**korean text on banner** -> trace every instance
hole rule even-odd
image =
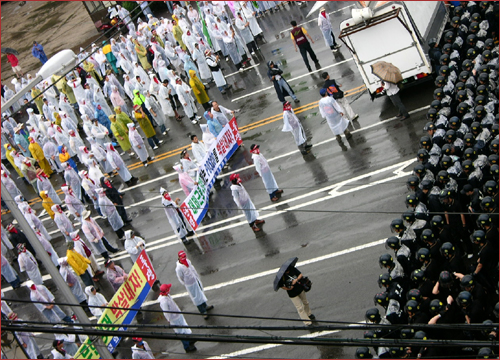
[[[97,330],[109,330],[124,331],[127,327],[122,325],[129,325],[132,321],[143,303],[156,280],[156,275],[145,250],[143,250],[134,264],[128,275],[127,279],[118,290],[109,302],[108,306],[112,307],[127,308],[130,310],[112,309],[106,309],[98,320],[98,324],[115,324],[121,326],[113,327],[96,327]],[[99,354],[89,337],[82,345],[74,357],[76,359],[100,359]],[[102,340],[112,354],[122,338],[119,336],[102,336]]]
[[[198,176],[197,180],[198,184],[181,205],[180,208],[184,216],[194,230],[198,227],[206,213],[208,208],[209,194],[217,177],[228,160],[242,143],[242,139],[238,130],[236,119],[233,117],[223,128],[217,137],[217,141],[213,143],[208,150],[202,163],[199,167]]]

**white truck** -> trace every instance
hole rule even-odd
[[[440,39],[448,18],[448,12],[443,2],[439,1],[358,1],[361,8],[352,10],[352,18],[341,22],[339,37],[352,53],[355,62],[372,99],[383,95],[383,89],[380,84],[380,79],[372,74],[371,65],[379,61],[385,61],[393,64],[400,69],[404,80],[399,83],[400,88],[408,87],[420,80],[427,80],[432,72],[432,67],[426,51],[428,47],[427,43],[429,39],[434,38]]]

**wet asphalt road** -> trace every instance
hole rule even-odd
[[[304,20],[313,2],[302,7],[286,5],[286,9],[259,19],[267,41],[261,48],[261,53],[251,61],[252,69],[226,77],[234,89],[223,97],[213,85],[209,91],[210,98],[231,109],[240,109],[237,118],[244,144],[231,159],[229,169],[220,176],[220,186],[214,192],[210,206],[211,219],[205,218],[193,242],[187,247],[188,256],[200,274],[210,303],[216,306],[212,313],[299,319],[296,310],[283,289],[276,293],[272,289],[274,275],[270,272],[291,257],[299,257],[299,269],[313,281],[313,289],[307,295],[313,312],[318,320],[357,322],[363,320],[365,310],[373,305],[373,296],[379,289],[376,282],[379,274],[378,257],[387,251],[381,241],[390,236],[389,223],[405,210],[406,178],[414,165],[425,118],[425,110],[432,99],[433,85],[429,82],[404,91],[401,96],[412,117],[404,122],[394,119],[397,111],[386,97],[371,101],[368,93],[362,91],[362,79],[345,45],[335,55],[327,48],[316,22],[317,14]],[[185,248],[174,236],[161,205],[159,187],[164,186],[176,197],[185,198],[172,168],[181,149],[189,145],[190,134],[200,134],[199,128],[185,119],[182,123],[171,122],[169,134],[161,138],[167,141],[156,152],[157,161],[146,168],[124,155],[139,183],[132,188],[123,187],[128,214],[133,218],[131,226],[146,242],[160,281],[173,284],[172,293],[182,310],[197,312],[175,275],[175,263],[178,251]],[[299,53],[295,52],[288,32],[279,33],[290,28],[289,23],[293,19],[300,23],[315,19],[304,25],[315,41],[312,46],[323,68],[353,95],[348,97],[359,118],[350,128],[354,138],[339,146],[327,124],[321,120],[316,103],[320,98],[318,91],[323,82],[318,72],[308,73]],[[224,354],[236,357],[267,358],[352,358],[356,349],[318,346],[280,346],[272,348],[255,344],[197,343],[198,352],[186,355],[179,341],[148,340],[157,358],[166,357],[160,352],[168,350],[171,357],[205,358]],[[287,79],[301,102],[293,105],[313,146],[311,155],[301,156],[291,134],[282,132],[282,107],[266,74],[269,59],[281,63]],[[242,213],[235,208],[229,188],[229,175],[232,171],[239,173],[265,223],[262,232],[256,236],[248,226]],[[262,183],[252,164],[249,148],[252,143],[260,144],[279,185],[285,191],[279,203],[271,203]],[[212,317],[207,321],[200,316],[186,315],[186,321],[192,326],[208,325],[245,326],[291,325],[285,321]],[[311,333],[305,330],[272,332],[224,329],[213,331],[223,335],[286,336],[303,336]],[[326,6],[334,25],[350,16],[351,2],[331,2]],[[44,223],[55,238],[52,242],[61,257],[65,252],[64,241],[50,219]],[[143,313],[136,320],[144,324],[167,324],[161,313]],[[35,308],[29,305],[14,305],[13,310],[23,313],[23,319],[41,319]],[[130,358],[131,339],[126,337],[119,348],[119,358]],[[123,249],[106,220],[99,221],[110,241]],[[128,270],[132,264],[128,254],[122,252],[115,257],[118,264]],[[327,333],[324,337],[362,337],[362,331]],[[39,336],[44,354],[49,354],[52,334]],[[7,297],[28,298],[28,288],[5,292]],[[113,290],[103,277],[100,291],[110,300]],[[32,188],[19,184],[27,199],[35,198]],[[63,183],[59,174],[51,177],[57,189]],[[232,64],[223,64],[227,75],[237,71]],[[1,218],[4,226],[12,219],[9,213]],[[154,301],[159,293],[151,292],[147,301]],[[160,310],[159,305],[152,303],[146,308]],[[57,294],[50,279],[45,283]],[[207,330],[193,329],[193,333],[207,333]],[[114,178],[115,187],[121,186],[121,180]],[[41,205],[37,202],[33,207],[40,213]],[[321,335],[311,329],[312,336]],[[2,289],[9,286],[3,281]]]

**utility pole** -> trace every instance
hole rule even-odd
[[[80,323],[90,324],[91,323],[87,315],[71,291],[66,282],[62,277],[49,256],[38,239],[36,235],[21,212],[10,194],[2,182],[1,187],[1,193],[15,219],[17,220],[21,229],[36,252],[37,256],[42,262],[44,266],[47,270],[66,303],[74,304],[73,310]],[[96,349],[99,353],[102,359],[113,359],[113,357],[106,346],[102,343],[102,338],[99,336],[96,344]]]

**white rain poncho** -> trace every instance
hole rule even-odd
[[[174,332],[177,334],[192,334],[191,329],[187,328],[188,325],[178,306],[177,305],[170,295],[160,295],[158,300],[161,308],[164,312],[164,316],[171,325],[182,326],[186,326],[183,328],[174,328]]]
[[[110,143],[110,141],[108,137],[107,136],[102,140],[106,140],[102,144],[96,140],[95,142],[94,142],[89,139],[89,141],[91,144],[91,151],[94,156],[94,157],[103,168],[105,173],[111,173],[113,169],[109,163],[107,159],[107,154],[105,148],[105,143]]]
[[[241,16],[237,16],[235,19],[235,25],[238,29],[240,33],[241,36],[246,44],[250,43],[250,42],[254,41],[254,37],[252,34],[249,26],[244,25],[248,22]]]
[[[181,162],[183,169],[183,171],[188,173],[188,174],[192,179],[196,179],[197,178],[197,174],[198,168],[196,164],[188,157],[187,159],[184,158],[179,161]]]
[[[58,263],[60,266],[59,271],[63,279],[68,285],[71,291],[79,303],[87,300],[77,276],[70,269],[68,265],[66,256],[58,259]]]
[[[198,166],[202,164],[207,151],[205,144],[199,141],[196,143],[192,142],[192,150],[193,156],[198,164]]]
[[[200,278],[196,270],[192,264],[189,259],[186,259],[189,266],[187,267],[178,261],[176,264],[176,269],[175,269],[177,277],[180,283],[185,286],[192,301],[195,306],[201,305],[207,301]]]
[[[216,137],[211,133],[207,124],[201,124],[200,127],[202,131],[202,140],[206,147],[206,148],[210,148],[211,144],[216,141]]]
[[[109,199],[106,195],[103,189],[99,189],[100,193],[99,194],[99,206],[103,215],[106,216],[109,223],[115,232],[120,229],[125,225],[117,210],[114,204]]]
[[[130,115],[130,111],[127,106],[124,99],[122,97],[119,92],[117,87],[113,85],[112,88],[112,92],[110,96],[110,99],[112,104],[115,108],[118,107],[125,113],[129,115]]]
[[[259,214],[249,196],[246,190],[242,184],[237,184],[239,185],[232,184],[230,188],[232,192],[233,199],[237,206],[244,212],[247,221],[250,225],[259,218]]]
[[[145,82],[145,88],[148,89],[149,89],[150,84],[150,80],[148,75],[146,71],[136,62],[135,64],[134,62],[134,71],[133,69],[134,79],[136,76],[140,76],[141,80],[141,81]]]
[[[77,353],[78,349],[78,345],[75,343],[76,339],[76,335],[74,334],[54,333],[54,336],[56,340],[60,340],[64,341],[63,348],[66,352],[66,356],[70,355],[71,357],[70,358]],[[62,325],[55,325],[54,328],[60,328],[62,329]],[[57,355],[53,352],[54,357],[55,359]],[[61,355],[60,353],[55,351]]]
[[[93,218],[89,217],[88,220],[84,219],[81,219],[81,228],[91,246],[96,253],[103,254],[107,251],[102,241],[104,234],[102,229]]]
[[[306,136],[303,128],[299,120],[292,109],[289,111],[283,111],[283,118],[284,124],[282,130],[284,132],[291,132],[293,136],[297,146],[299,146],[306,142]]]
[[[47,252],[51,259],[53,263],[56,268],[59,264],[58,263],[58,255],[57,253],[44,234],[43,234],[39,231],[35,231],[35,233],[38,239],[42,245],[45,251]]]
[[[22,211],[25,218],[34,231],[38,230],[44,235],[46,239],[50,241],[52,238],[48,232],[43,224],[43,223],[34,213],[30,206],[26,204],[26,205],[21,208],[21,212]]]
[[[73,107],[70,104],[65,94],[61,93],[60,95],[59,104],[59,108],[66,113],[67,113],[70,118],[74,121],[78,120],[77,119],[77,117]]]
[[[222,33],[222,38],[228,54],[231,58],[232,62],[236,65],[236,64],[240,64],[242,61],[242,57],[237,48],[235,39],[233,39],[232,35],[226,31]]]
[[[203,80],[208,80],[212,77],[210,69],[207,64],[207,62],[204,53],[198,48],[197,50],[196,47],[192,54],[193,56],[193,60],[195,60],[199,69],[200,77]]]
[[[18,263],[21,272],[27,271],[26,272],[31,281],[38,285],[43,284],[43,279],[38,267],[38,263],[32,253],[24,248],[23,252],[19,253],[18,258]]]
[[[77,125],[72,119],[67,116],[66,112],[62,111],[60,111],[59,114],[61,118],[61,126],[65,132],[66,131],[69,135],[69,131],[72,130],[78,133]]]
[[[101,107],[105,114],[109,117],[109,116],[114,114],[112,110],[109,106],[99,86],[94,85],[93,92],[93,100],[97,105],[97,103],[101,105]]]
[[[169,98],[169,91],[171,91],[170,85],[165,86],[161,84],[159,91],[158,99],[161,107],[161,110],[166,116],[173,117],[175,116],[175,114],[170,101]]]
[[[327,96],[322,98],[319,102],[319,109],[322,117],[326,118],[327,122],[331,129],[334,135],[341,135],[347,128],[349,123],[347,119],[340,114],[343,110],[338,104],[332,97]]]
[[[264,183],[266,190],[270,195],[279,189],[276,181],[271,170],[267,161],[262,154],[254,154],[253,152],[252,157],[256,170],[261,177]]]
[[[104,176],[96,160],[92,158],[87,162],[88,168],[88,172],[89,178],[93,180],[97,188],[99,183],[100,179],[100,178]]]
[[[164,49],[169,61],[176,69],[180,69],[182,65],[182,61],[181,60],[175,51],[170,41],[166,41]]]
[[[197,110],[194,102],[194,98],[192,97],[191,92],[192,91],[191,87],[177,77],[176,81],[175,88],[179,101],[183,107],[185,113],[187,117],[192,118],[195,116]],[[177,79],[181,80],[181,84],[177,84]]]
[[[72,190],[67,186],[62,186],[61,189],[65,195],[65,197],[64,201],[70,213],[76,218],[82,215],[85,210],[85,206],[83,204],[76,196]]]
[[[332,25],[330,20],[329,18],[329,14],[325,13],[326,17],[322,15],[321,11],[318,18],[318,27],[320,28],[324,38],[327,46],[330,47],[334,45],[334,40],[332,35],[333,31]]]
[[[50,181],[47,177],[43,176],[38,176],[37,179],[37,188],[39,193],[42,191],[46,191],[48,195],[53,201],[54,205],[55,204],[61,205],[62,203],[61,199],[59,197]]]
[[[108,136],[108,132],[107,128],[103,125],[96,121],[93,121],[92,124],[91,132],[97,143],[102,146],[107,142],[111,142]]]
[[[71,167],[71,165],[66,162],[66,167],[64,170],[64,178],[66,182],[66,184],[70,185],[73,190],[75,195],[78,199],[82,199],[81,192],[81,182],[79,177],[75,170]]]
[[[132,353],[132,358],[135,359],[155,359],[154,355],[152,351],[147,342],[143,341],[144,349],[136,346],[131,347]]]
[[[135,125],[131,123],[127,124],[127,125],[129,129],[129,140],[134,150],[139,157],[142,162],[145,162],[148,158],[149,156],[143,140],[142,138],[135,127]]]
[[[45,286],[37,284],[35,290],[30,289],[30,298],[33,303],[42,314],[46,317],[49,322],[54,323],[58,323],[67,316],[59,307],[58,305],[54,305],[53,309],[46,309],[47,304],[41,304],[34,301],[50,302],[54,302],[54,296]]]
[[[93,306],[107,306],[108,302],[102,294],[96,292],[95,296],[91,290],[91,289],[95,287],[92,286],[88,286],[85,288],[85,292],[88,297],[88,305]],[[90,310],[93,315],[98,319],[100,318],[105,309],[100,308],[90,307]]]
[[[64,213],[60,212],[59,213],[60,208],[59,205],[54,205],[50,207],[53,212],[54,210],[54,221],[61,232],[64,236],[66,240],[67,241],[71,241],[71,238],[69,234],[74,231],[75,231],[75,229],[72,223],[69,219]]]
[[[228,124],[228,123],[232,118],[232,114],[231,110],[228,109],[221,105],[219,105],[219,110],[221,111],[216,111],[212,106],[211,111],[211,112],[214,118],[218,120],[218,121],[222,126],[223,127]]]
[[[41,352],[35,340],[35,336],[32,332],[24,331],[16,331],[15,333],[21,344],[24,348],[24,343],[27,346],[23,349],[28,353],[30,359],[37,359]],[[22,319],[19,318],[15,321],[22,323]],[[25,324],[25,328],[27,329],[29,325]]]
[[[18,275],[14,268],[12,267],[7,259],[2,253],[1,255],[1,274],[5,279],[6,281],[10,283],[16,280],[18,276]]]
[[[51,139],[48,139],[43,146],[43,151],[46,158],[49,162],[51,168],[55,170],[59,173],[63,171],[62,165],[59,159],[59,154],[57,146]],[[51,195],[51,197],[55,202],[59,200],[55,200]]]
[[[131,258],[133,263],[135,263],[141,252],[145,247],[146,246],[145,241],[141,238],[137,236],[132,237],[132,232],[131,230],[127,230],[126,232],[125,230],[125,240],[126,238],[124,245],[125,249],[129,254]]]
[[[194,188],[195,187],[194,180],[190,177],[188,173],[183,170],[182,165],[178,164],[178,165],[173,166],[174,170],[178,173],[179,179],[179,183],[184,192],[186,196],[190,196],[189,195]]]
[[[157,115],[153,115],[154,119],[158,125],[162,125],[166,127],[166,119],[165,114],[162,110],[160,104],[156,101],[154,97],[150,95],[146,95],[145,100],[145,104],[147,109],[151,112],[151,110]],[[158,97],[158,93],[154,96]],[[163,88],[162,84],[161,87]]]
[[[85,94],[84,89],[81,84],[81,79],[78,77],[74,78],[76,79],[67,82],[68,86],[70,86],[72,89],[76,99],[79,100],[79,99],[83,99],[85,98]]]
[[[172,228],[175,233],[179,238],[184,239],[188,233],[188,232],[192,230],[187,221],[183,221],[182,216],[183,216],[178,207],[176,203],[172,199],[169,194],[164,194],[167,192],[164,188],[160,188],[160,193],[162,196],[162,204],[169,222]]]
[[[84,156],[83,154],[79,152],[79,148],[83,146],[85,146],[83,141],[80,137],[79,133],[75,131],[71,130],[69,132],[70,137],[69,138],[70,148],[77,154],[78,158],[83,165],[84,163]]]
[[[128,182],[133,177],[122,159],[120,155],[115,149],[111,143],[105,143],[107,152],[106,154],[108,163],[112,169],[116,170],[124,182]]]
[[[12,198],[14,198],[19,195],[22,195],[21,191],[17,188],[17,186],[13,180],[2,170],[2,174],[1,179],[2,183],[6,188]]]
[[[121,266],[115,265],[115,269],[113,271],[109,266],[106,270],[106,276],[111,285],[116,292],[125,281],[127,277],[127,276],[126,272],[120,267]]]
[[[254,15],[255,11],[250,7],[253,6],[248,4],[250,3],[242,2],[242,11],[244,16],[247,20],[249,22],[249,26],[253,36],[256,36],[262,33],[262,30],[259,25]]]

